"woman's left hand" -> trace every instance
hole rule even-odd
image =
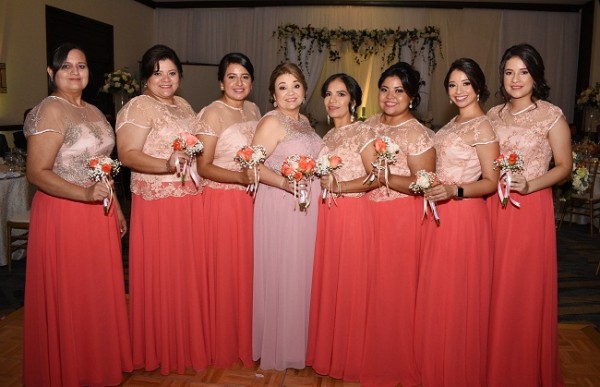
[[[120,229],[120,234],[122,238],[127,232],[128,230],[127,220],[124,215],[120,207],[118,205],[117,210],[118,221]]]
[[[513,175],[512,173],[511,184],[511,191],[514,191],[519,193],[525,195],[529,193],[529,185],[527,179],[521,174],[514,173]]]

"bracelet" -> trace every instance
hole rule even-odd
[[[338,191],[337,195],[338,197],[342,196],[343,186],[343,182],[338,182]]]
[[[171,160],[167,159],[166,160],[166,169],[167,173],[173,173],[175,172],[175,168],[172,168],[169,161]]]

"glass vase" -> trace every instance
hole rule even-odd
[[[119,112],[121,109],[127,102],[129,98],[128,94],[123,91],[118,92],[113,94],[113,98],[115,109],[115,114]]]
[[[597,130],[598,125],[600,125],[600,109],[596,107],[590,106],[586,106],[584,110],[584,114],[583,121],[584,131],[586,134],[595,133]]]

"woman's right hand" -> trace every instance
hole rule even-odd
[[[187,163],[189,159],[189,156],[183,152],[179,151],[173,151],[170,156],[167,162],[168,168],[168,172],[171,173],[175,172],[177,169],[176,163],[178,159],[179,160],[180,170],[183,165]]]
[[[109,193],[109,189],[106,184],[102,180],[89,187],[85,188],[85,196],[87,202],[97,202],[101,201],[105,198],[107,198]]]

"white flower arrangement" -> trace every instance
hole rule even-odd
[[[122,92],[127,94],[131,96],[138,92],[140,88],[139,84],[136,79],[132,77],[131,73],[128,72],[127,67],[123,70],[119,69],[111,73],[105,74],[104,81],[104,85],[101,87],[100,92],[112,94]]]

